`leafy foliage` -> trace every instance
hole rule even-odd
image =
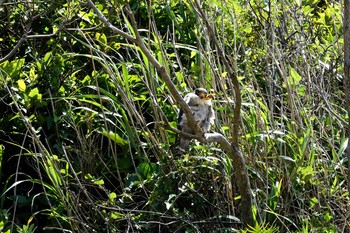
[[[239,229],[243,232],[336,232],[349,227],[347,177],[345,149],[348,143],[345,134],[347,115],[344,106],[342,89],[342,48],[341,5],[339,1],[217,1],[203,2],[201,6],[215,31],[210,33],[191,1],[129,1],[141,36],[158,61],[170,73],[179,92],[183,95],[199,85],[215,92],[216,121],[213,129],[232,139],[233,85],[218,54],[213,48],[212,33],[233,64],[240,81],[243,103],[240,136],[240,146],[245,156],[255,200],[254,207],[257,226],[244,228],[239,219],[240,196],[235,183],[231,179],[235,174],[231,161],[216,144],[204,145],[193,142],[190,152],[183,157],[173,157],[170,148],[176,139],[175,133],[165,128],[166,123],[176,128],[177,107],[165,84],[147,58],[138,47],[108,30],[93,11],[85,3],[76,1],[20,2],[0,5],[0,60],[8,55],[26,33],[26,39],[14,54],[0,63],[0,108],[3,113],[0,118],[0,158],[1,164],[0,229],[5,232],[30,232],[49,230],[80,232],[113,232],[130,230],[142,232],[231,232]],[[131,35],[135,33],[125,10],[125,1],[102,1],[95,4],[114,26]]]

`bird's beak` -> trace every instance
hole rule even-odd
[[[206,100],[210,100],[213,99],[213,94],[207,94],[204,99]]]
[[[206,94],[208,95],[203,94],[203,96],[201,100],[199,102],[201,103],[205,101],[210,100],[213,98],[213,94]]]

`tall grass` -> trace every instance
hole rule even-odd
[[[52,221],[45,229],[72,232],[115,232],[119,231],[162,232],[216,232],[208,227],[215,226],[218,232],[234,231],[242,227],[238,219],[240,198],[239,191],[231,178],[236,175],[229,157],[215,144],[203,145],[193,141],[189,154],[179,158],[171,154],[170,146],[175,142],[176,134],[166,129],[165,125],[176,127],[178,108],[163,81],[137,46],[123,42],[113,43],[114,37],[80,31],[70,36],[85,52],[72,52],[62,55],[66,68],[71,61],[83,61],[79,70],[69,70],[70,75],[64,82],[68,86],[62,95],[45,97],[53,116],[54,133],[47,135],[41,133],[39,124],[32,124],[13,88],[14,84],[2,76],[2,83],[8,85],[7,94],[11,96],[16,112],[30,135],[23,144],[27,146],[18,156],[27,155],[39,177],[21,176],[2,190],[1,208],[9,192],[19,199],[15,189],[25,182],[41,186],[40,191],[30,200],[33,211],[42,201],[45,208],[31,212],[24,225],[18,227],[19,231],[34,224],[32,220],[43,216]],[[239,78],[242,96],[241,122],[239,133],[239,145],[246,159],[254,198],[255,218],[259,223],[241,232],[275,232],[279,230],[285,232],[343,232],[350,225],[347,208],[350,204],[346,187],[346,159],[343,153],[347,145],[344,132],[346,115],[343,107],[342,94],[338,87],[341,68],[341,42],[337,24],[340,18],[334,18],[334,28],[328,31],[302,15],[307,14],[288,1],[272,3],[268,11],[254,1],[247,5],[220,3],[215,7],[209,3],[202,4],[225,55],[237,64],[236,71]],[[232,122],[234,102],[233,85],[210,40],[209,32],[191,5],[184,1],[177,9],[165,4],[167,12],[171,15],[181,14],[183,21],[195,21],[194,30],[187,31],[176,16],[172,18],[173,25],[165,30],[157,18],[162,12],[142,2],[139,7],[150,17],[148,27],[139,30],[152,53],[171,75],[179,91],[183,96],[199,85],[215,93],[216,122],[212,129],[232,139]],[[321,39],[322,32],[311,40],[307,30],[323,30],[332,45],[324,47],[329,41],[313,42]],[[121,13],[118,18],[127,32],[133,34],[128,18]],[[12,216],[11,233],[15,228],[16,207],[10,212],[2,212],[0,217]],[[338,14],[339,8],[335,5],[334,9]],[[15,146],[23,148],[17,141]],[[178,38],[189,39],[180,42]],[[289,8],[282,8],[285,3]]]

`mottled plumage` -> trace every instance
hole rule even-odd
[[[198,88],[193,92],[188,94],[183,98],[188,105],[192,111],[192,113],[196,121],[202,129],[204,133],[208,132],[211,126],[214,122],[215,117],[214,112],[212,105],[211,98],[212,100],[212,95],[208,95],[206,90],[202,88]],[[194,134],[193,129],[189,125],[185,114],[180,109],[178,120],[178,129],[185,133]],[[182,152],[187,152],[191,139],[184,136],[180,134],[179,147]]]

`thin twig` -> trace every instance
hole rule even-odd
[[[56,32],[49,34],[42,34],[32,35],[28,35],[27,32],[24,33],[21,38],[17,43],[15,47],[5,56],[2,58],[0,58],[0,63],[5,62],[5,61],[10,59],[14,56],[17,51],[27,39],[32,39],[45,38],[49,38],[54,36],[58,34],[63,28],[63,26],[61,26]]]
[[[24,34],[23,34],[21,38],[17,43],[15,47],[4,57],[0,59],[0,63],[1,63],[9,59],[13,56],[14,56],[14,55],[22,44],[24,43],[25,40],[26,42],[27,37],[26,33]]]

